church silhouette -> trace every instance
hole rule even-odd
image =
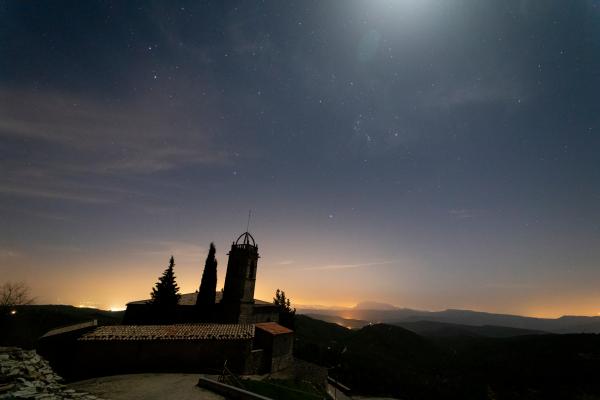
[[[38,349],[62,375],[79,379],[96,376],[126,373],[153,372],[202,372],[222,370],[225,364],[232,371],[243,374],[259,374],[273,372],[291,367],[293,360],[292,352],[295,332],[279,324],[279,309],[274,303],[253,299],[259,255],[255,240],[249,232],[244,232],[232,243],[228,260],[224,291],[216,292],[216,263],[214,245],[210,250],[199,291],[182,295],[176,305],[158,308],[148,300],[129,302],[122,325],[98,326],[97,320],[52,330],[40,339]]]
[[[152,306],[150,300],[141,300],[128,303],[123,322],[127,324],[184,323],[204,322],[227,323],[236,323],[241,324],[267,322],[279,322],[279,308],[271,302],[255,299],[254,294],[259,255],[257,245],[252,235],[248,232],[244,232],[233,242],[229,251],[225,283],[223,291],[216,292],[216,260],[213,266],[209,262],[210,254],[204,269],[201,286],[198,292],[182,294],[178,306],[165,310],[158,310]],[[214,279],[204,279],[213,273],[210,268],[214,268]]]

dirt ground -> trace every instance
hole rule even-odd
[[[86,392],[107,400],[203,400],[223,400],[224,397],[196,386],[200,375],[196,374],[134,374],[130,375],[121,375],[97,378],[73,383],[67,386],[73,389]]]

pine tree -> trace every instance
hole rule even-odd
[[[175,279],[174,270],[174,257],[171,255],[169,265],[152,290],[150,303],[156,306],[168,308],[171,307],[175,307],[178,303],[180,298],[179,289]]]
[[[275,296],[273,299],[273,303],[277,306],[279,310],[279,314],[280,324],[291,329],[294,329],[295,317],[296,309],[292,308],[290,299],[286,297],[284,290],[277,289]]]
[[[197,298],[196,305],[204,305],[209,306],[215,303],[217,280],[217,261],[215,256],[216,250],[214,243],[211,243],[208,255],[206,259],[204,270],[202,276],[199,292]]]

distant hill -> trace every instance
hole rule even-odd
[[[389,324],[404,328],[410,331],[426,337],[470,336],[473,337],[477,336],[488,337],[509,337],[525,335],[542,334],[546,334],[549,332],[500,326],[490,325],[477,326],[473,325],[454,324],[450,323],[433,321],[406,321]],[[347,319],[334,315],[312,314],[307,314],[308,317],[336,324],[349,329],[359,329],[371,324],[367,321],[351,319]]]
[[[361,302],[357,304],[353,307],[353,309],[358,310],[394,310],[399,309],[395,306],[390,304],[378,302],[370,301],[364,301],[366,302]]]
[[[600,333],[600,317],[574,316],[565,316],[555,319],[529,317],[505,314],[498,314],[466,310],[460,310],[450,309],[442,311],[425,311],[402,308],[388,309],[373,309],[354,308],[342,310],[331,310],[321,309],[317,310],[299,309],[299,313],[310,315],[316,314],[326,316],[334,316],[346,319],[363,321],[374,324],[379,323],[400,324],[398,323],[426,321],[461,325],[480,326],[498,326],[528,330],[556,333]],[[380,303],[367,303],[376,305]]]
[[[8,317],[0,330],[0,346],[16,346],[24,348],[33,348],[38,338],[50,330],[55,328],[96,319],[100,325],[110,325],[120,323],[123,317],[124,311],[114,312],[101,310],[90,308],[82,308],[66,305],[30,305],[16,307],[17,314]]]
[[[312,314],[306,314],[308,317],[319,320],[337,324],[338,325],[348,329],[359,329],[369,324],[369,322],[367,321],[343,318],[336,315]]]
[[[411,323],[411,328],[431,331],[455,329],[462,334],[441,334],[425,337],[397,326],[375,324],[356,330],[346,329],[338,325],[299,315],[297,320],[295,356],[330,368],[330,375],[351,388],[355,393],[374,396],[391,396],[397,398],[418,400],[423,399],[449,400],[460,399],[530,399],[534,400],[573,399],[600,399],[600,382],[597,378],[597,372],[600,368],[600,335],[588,334],[545,335],[540,334],[512,337],[492,337],[482,336],[470,326],[431,323],[426,321]],[[484,326],[479,329],[488,335],[515,334],[502,327]]]
[[[485,325],[481,326],[454,324],[442,322],[430,321],[416,321],[412,322],[399,322],[394,324],[423,336],[430,337],[450,337],[454,336],[487,337],[502,338],[529,335],[547,334],[548,332],[533,330],[508,327],[503,326]]]

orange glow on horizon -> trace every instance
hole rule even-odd
[[[337,308],[341,309],[338,314],[346,318],[352,318],[352,314],[343,311],[353,309],[360,301],[371,300],[395,305],[401,308],[438,311],[450,308],[545,318],[557,318],[565,315],[598,316],[599,297],[592,289],[564,292],[558,298],[556,288],[541,288],[533,293],[530,288],[522,292],[498,290],[495,297],[482,297],[481,292],[486,288],[474,286],[467,289],[461,288],[441,294],[428,288],[425,281],[418,288],[401,283],[385,292],[379,281],[366,281],[356,268],[345,271],[331,270],[309,273],[301,268],[276,266],[266,262],[259,266],[255,298],[271,302],[277,288],[283,289],[294,307]],[[150,298],[150,292],[166,265],[156,260],[166,260],[169,256],[159,257],[154,254],[129,254],[129,252],[114,257],[121,256],[117,267],[112,259],[72,259],[73,265],[85,265],[85,271],[57,260],[28,264],[25,259],[14,280],[24,280],[30,287],[37,304],[63,304],[117,311],[125,309],[128,302]],[[198,289],[203,267],[203,254],[185,254],[176,259],[176,274],[181,293],[191,293]],[[217,255],[220,260],[217,291],[223,287],[225,275],[226,253]]]
[[[472,307],[450,307],[435,309],[428,309],[424,307],[405,307],[423,311],[442,311],[451,308],[455,308],[480,312],[486,312],[498,314],[503,314],[518,315],[536,318],[546,318],[553,319],[568,315],[587,316],[591,317],[600,316],[600,312],[588,311],[596,307],[594,303],[587,309],[583,307],[579,313],[572,310],[565,310],[568,312],[561,312],[561,309],[530,309],[525,312],[521,312],[518,310],[503,310],[495,307],[490,309],[483,309]],[[345,319],[357,319],[353,312],[358,302],[341,302],[329,303],[321,299],[318,301],[308,301],[302,299],[299,301],[293,301],[291,306],[307,309],[313,309],[317,311],[320,309],[337,311],[337,315]],[[89,303],[83,304],[78,304],[77,307],[84,308],[97,308],[107,310],[113,312],[124,311],[126,308],[126,303],[120,305],[114,301],[111,306],[95,306]],[[270,301],[271,297],[257,295],[256,298],[265,301]],[[150,296],[139,296],[128,300],[131,301],[140,300],[148,298]],[[182,291],[182,293],[190,293],[187,291]]]

